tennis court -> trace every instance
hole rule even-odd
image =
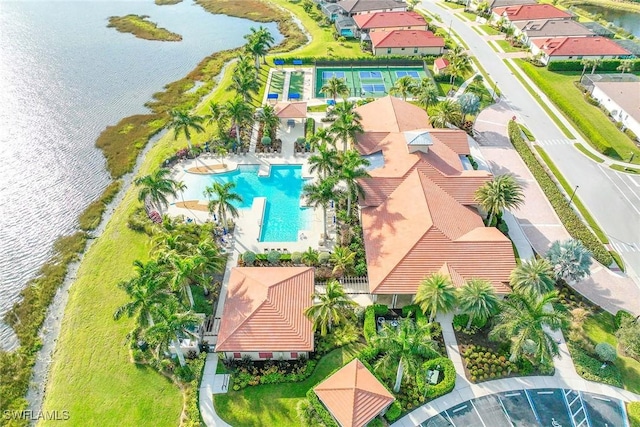
[[[379,67],[316,67],[315,89],[316,97],[321,98],[326,97],[319,91],[322,87],[329,79],[334,78],[344,79],[349,89],[349,97],[380,97],[388,95],[390,89],[399,78],[408,76],[419,80],[429,75],[420,67],[381,66]]]
[[[489,395],[464,402],[446,410],[420,424],[423,427],[500,427],[504,426],[531,427],[629,427],[623,402],[618,399],[606,396],[566,389],[531,389],[529,390],[517,390]]]

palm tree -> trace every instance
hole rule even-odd
[[[194,261],[196,265],[195,272],[198,274],[210,275],[223,272],[227,261],[227,258],[220,253],[220,248],[212,242],[210,238],[199,242],[195,247]]]
[[[172,172],[168,169],[157,169],[154,173],[136,178],[134,184],[141,187],[138,193],[138,200],[143,202],[149,199],[154,207],[161,213],[163,206],[168,204],[168,200],[167,196],[177,197],[176,188],[176,182],[168,177]]]
[[[174,189],[176,192],[180,192],[182,201],[184,204],[184,193],[187,189],[187,185],[182,181],[176,181],[174,185]]]
[[[521,186],[512,174],[505,174],[494,177],[491,181],[487,182],[476,191],[475,197],[480,206],[488,213],[487,225],[491,226],[494,215],[499,215],[505,209],[516,209],[524,203],[524,198]]]
[[[553,269],[548,260],[543,258],[539,259],[525,260],[511,272],[510,279],[510,283],[514,290],[522,292],[531,292],[539,295],[547,293],[553,290],[554,286]]]
[[[167,261],[170,266],[169,279],[172,289],[176,292],[182,292],[187,298],[190,307],[194,307],[194,301],[190,286],[191,282],[196,266],[192,257],[188,256],[184,256],[177,254],[173,254],[168,257]]]
[[[355,257],[356,253],[350,250],[350,248],[346,246],[336,246],[333,251],[331,255],[330,260],[334,265],[333,274],[337,274],[341,276],[351,271],[355,262]]]
[[[498,306],[498,298],[492,285],[489,281],[478,279],[471,279],[458,291],[458,300],[460,311],[468,315],[469,319],[466,328],[468,330],[475,319],[485,320],[497,312]]]
[[[451,76],[451,84],[454,85],[456,77],[461,77],[469,73],[473,70],[469,56],[465,54],[463,54],[450,61],[448,68],[449,72]]]
[[[590,275],[590,267],[592,263],[591,253],[584,246],[581,241],[574,239],[569,239],[563,242],[554,241],[549,250],[545,256],[549,261],[552,267],[554,275],[556,279],[563,279],[569,282],[577,282]]]
[[[354,114],[341,114],[332,125],[330,129],[343,143],[343,151],[347,151],[348,146],[350,141],[355,142],[357,134],[363,132],[362,126]]]
[[[244,124],[252,120],[252,111],[250,106],[246,103],[242,97],[238,96],[233,99],[226,102],[224,108],[225,112],[225,116],[229,118],[232,122],[236,133],[236,138],[238,146],[242,146],[241,139],[241,130]]]
[[[260,57],[264,58],[269,49],[275,41],[273,37],[267,28],[260,26],[258,29],[254,28],[250,28],[251,33],[243,37],[248,41],[245,46],[245,50],[253,55],[255,59],[255,65],[256,69],[260,69]]]
[[[325,292],[315,292],[312,297],[314,304],[306,309],[304,313],[313,323],[313,331],[320,330],[321,336],[325,336],[333,327],[342,323],[354,317],[353,308],[357,306],[356,302],[348,298],[341,284],[336,280],[331,280],[327,281]]]
[[[226,131],[226,127],[228,122],[223,106],[219,103],[212,100],[209,104],[209,111],[204,117],[207,122],[207,124],[211,125],[215,124],[217,128],[218,132],[218,136],[221,140]]]
[[[171,117],[168,127],[174,131],[174,139],[175,141],[182,132],[187,140],[188,147],[190,151],[192,150],[191,137],[191,130],[195,131],[199,133],[205,131],[201,124],[205,119],[201,116],[196,115],[182,110],[171,110],[169,113]]]
[[[470,93],[465,93],[458,98],[458,104],[460,105],[460,109],[463,116],[461,121],[465,122],[468,115],[476,115],[480,110],[480,101],[478,96],[474,94]]]
[[[433,81],[429,78],[423,78],[417,87],[415,95],[418,103],[426,109],[432,106],[437,104],[438,100],[438,91],[437,87]]]
[[[393,391],[399,393],[404,372],[406,371],[412,374],[417,373],[419,365],[424,359],[439,356],[432,338],[431,325],[423,322],[417,322],[412,319],[402,319],[395,328],[386,324],[381,332],[374,337],[374,345],[382,351],[382,357],[375,363],[375,369],[389,372],[397,363],[396,379]]]
[[[492,339],[511,340],[511,354],[510,359],[513,363],[525,353],[531,352],[538,363],[551,363],[553,356],[558,355],[558,345],[547,330],[556,331],[568,324],[568,315],[563,311],[549,309],[558,299],[558,291],[553,291],[539,296],[529,292],[513,292],[501,305],[501,311],[498,317],[498,322],[489,335]]]
[[[593,60],[589,59],[582,59],[581,61],[581,65],[583,65],[583,69],[581,74],[580,81],[581,81],[585,73],[587,68],[593,66],[594,63]]]
[[[481,74],[476,74],[473,79],[472,83],[467,86],[465,93],[472,93],[478,96],[479,100],[482,101],[485,88],[483,83],[484,79]]]
[[[319,253],[311,247],[309,247],[306,251],[302,253],[301,258],[302,263],[309,267],[315,266],[318,265],[319,261]]]
[[[591,74],[594,74],[597,68],[602,62],[602,60],[597,58],[592,60],[591,65],[592,65]]]
[[[456,291],[449,277],[439,273],[434,273],[422,280],[414,298],[415,303],[418,304],[425,314],[429,313],[430,322],[432,322],[438,312],[447,312],[452,310],[456,303]]]
[[[327,80],[321,88],[320,91],[323,95],[331,97],[335,103],[337,96],[340,95],[345,98],[349,96],[350,91],[344,78],[331,77],[331,78]]]
[[[270,137],[272,140],[276,140],[276,132],[280,124],[280,120],[277,115],[274,107],[270,105],[266,105],[257,113],[257,121],[263,125],[264,132],[263,133]]]
[[[250,102],[253,94],[257,94],[260,88],[260,83],[255,74],[256,73],[239,73],[237,72],[233,74],[231,83],[227,89],[229,91],[235,91],[246,102]]]
[[[338,177],[337,175],[338,182],[344,183],[347,189],[347,213],[348,217],[351,217],[351,205],[352,197],[364,196],[364,191],[358,181],[361,179],[371,177],[365,168],[371,164],[368,160],[360,156],[358,152],[354,150],[349,150],[341,154],[339,158]]]
[[[318,146],[317,152],[310,156],[308,160],[310,167],[310,172],[313,173],[318,172],[321,178],[326,178],[330,175],[335,173],[339,166],[339,161],[338,152],[328,147],[325,142],[325,144]]]
[[[409,76],[404,76],[397,79],[391,88],[390,87],[389,93],[393,95],[400,94],[405,102],[407,97],[407,96],[416,92],[417,87],[415,79]]]
[[[633,68],[633,62],[634,61],[626,59],[628,60],[622,60],[620,64],[616,69],[616,70],[621,71],[622,75],[626,72],[631,72]]]
[[[325,178],[327,179],[322,179],[312,184],[308,184],[303,187],[303,192],[309,205],[315,207],[321,206],[323,210],[323,228],[324,232],[323,236],[326,238],[327,234],[327,208],[330,202],[336,198],[337,193],[335,189],[336,181],[332,178]]]
[[[434,114],[430,115],[430,121],[432,126],[436,128],[446,128],[448,124],[452,124],[458,126],[462,124],[462,113],[460,109],[460,105],[456,102],[450,99],[447,99],[437,104]]]
[[[335,150],[335,142],[334,138],[331,134],[329,128],[319,128],[313,135],[310,139],[309,142],[313,151],[318,150],[322,147],[326,150],[331,149]]]
[[[237,208],[233,204],[233,202],[242,203],[243,201],[242,197],[237,193],[233,192],[233,190],[237,185],[233,182],[223,183],[215,182],[210,186],[206,187],[203,194],[210,199],[208,206],[210,213],[216,213],[221,218],[224,228],[228,228],[227,219],[227,214],[229,214],[235,219],[239,214]]]
[[[181,348],[179,336],[192,333],[188,329],[195,328],[200,323],[200,319],[191,311],[185,312],[181,312],[181,308],[177,302],[173,302],[169,304],[158,307],[158,322],[147,330],[147,336],[159,346],[157,348],[166,347],[171,343],[175,349],[180,365],[185,367],[185,362],[184,355]]]
[[[156,261],[150,261],[146,263],[136,260],[134,264],[136,271],[136,276],[130,280],[119,283],[118,286],[126,292],[131,301],[121,306],[115,311],[113,316],[116,321],[126,314],[129,318],[137,314],[136,320],[139,325],[145,327],[154,325],[153,314],[159,305],[167,301],[171,296],[167,288],[167,282]]]

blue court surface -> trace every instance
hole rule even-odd
[[[337,78],[345,78],[345,72],[343,71],[324,71],[323,70],[322,75],[323,80],[327,80],[334,77]]]
[[[386,89],[384,84],[362,84],[361,87],[364,92],[376,92],[378,93],[385,92]]]
[[[396,76],[399,78],[406,76],[408,76],[416,79],[420,77],[418,72],[416,71],[396,71]]]
[[[360,71],[359,74],[360,79],[378,79],[382,78],[382,73],[379,71]]]
[[[529,390],[517,390],[490,395],[464,402],[446,410],[420,424],[421,427],[612,427],[629,427],[624,404],[621,400],[602,395],[565,389],[531,389]]]

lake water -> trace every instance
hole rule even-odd
[[[585,10],[593,14],[600,14],[603,18],[619,27],[623,28],[638,37],[640,37],[640,13],[636,13],[607,8],[599,6],[589,5],[580,5],[580,8]]]
[[[128,115],[147,112],[144,103],[167,83],[183,77],[205,57],[214,52],[242,45],[250,27],[259,25],[251,21],[208,13],[190,1],[171,6],[157,6],[151,1],[0,1],[0,319],[19,298],[19,292],[51,253],[52,244],[58,236],[72,232],[79,214],[91,200],[95,199],[109,182],[102,153],[93,146],[103,128]],[[183,36],[183,42],[163,42],[142,40],[106,27],[108,16],[130,14],[149,15],[151,21]],[[5,349],[15,346],[14,336],[8,328],[0,325],[0,342]],[[282,39],[275,24],[264,24],[278,42]]]

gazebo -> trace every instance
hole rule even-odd
[[[307,102],[282,102],[275,105],[276,115],[280,118],[281,122],[293,127],[297,122],[302,123],[306,119],[307,115]]]

